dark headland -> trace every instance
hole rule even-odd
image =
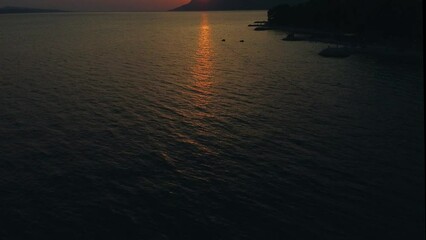
[[[0,14],[8,14],[27,13],[48,13],[63,12],[67,12],[67,11],[51,9],[38,9],[34,8],[16,7],[7,6],[5,7],[1,7],[0,10]]]
[[[207,2],[202,0],[193,0],[187,4],[177,8],[171,11],[210,11],[233,10],[264,10],[269,9],[274,6],[282,4],[288,4],[290,5],[303,2],[306,0],[211,0]]]
[[[366,50],[370,51],[387,52],[392,51],[410,53],[409,55],[421,55],[423,45],[422,16],[422,0],[310,0],[305,2],[293,5],[285,4],[278,5],[272,8],[268,12],[268,21],[264,24],[260,25],[256,30],[281,30],[286,32],[293,36],[296,34],[305,35],[305,40],[320,41],[330,43],[343,44],[362,51]]]

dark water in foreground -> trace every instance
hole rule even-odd
[[[0,239],[421,239],[424,232],[423,89],[421,64],[371,56],[353,56],[347,59],[325,59],[316,55],[325,45],[302,42],[283,42],[281,33],[255,32],[245,26],[253,21],[264,19],[265,12],[192,13],[5,15],[0,17]]]

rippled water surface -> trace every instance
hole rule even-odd
[[[247,24],[265,18],[266,12],[216,12],[212,13],[116,13],[0,15],[0,239],[420,239],[424,233],[423,88],[421,64],[395,59],[358,55],[345,59],[326,59],[316,55],[325,45],[317,43],[281,41],[282,32],[254,32]]]

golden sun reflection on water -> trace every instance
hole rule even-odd
[[[213,66],[213,52],[211,40],[211,30],[208,19],[208,14],[204,12],[201,16],[201,23],[199,32],[198,45],[197,50],[195,56],[195,63],[192,69],[192,74],[194,81],[193,89],[197,91],[206,96],[211,94],[210,89],[212,84]]]
[[[190,101],[194,108],[189,111],[185,115],[192,125],[196,128],[195,132],[199,135],[205,135],[208,131],[208,119],[212,119],[216,117],[213,110],[211,108],[210,104],[213,93],[212,89],[214,81],[213,79],[214,69],[214,52],[211,39],[211,27],[209,23],[208,14],[204,12],[201,16],[201,23],[199,28],[198,45],[194,57],[194,63],[191,69],[191,74],[192,78],[188,88],[192,89],[189,93]],[[178,135],[181,142],[183,142],[197,148],[202,154],[212,155],[216,154],[215,151],[203,143],[196,140],[191,137],[184,134]]]

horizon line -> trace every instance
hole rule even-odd
[[[137,13],[160,12],[217,12],[246,11],[265,11],[269,9],[233,9],[213,10],[215,9],[209,10],[176,10],[176,8],[171,9],[167,10],[66,10],[64,9],[46,8],[27,7],[23,6],[12,6],[8,5],[10,6],[0,6],[0,9],[8,8],[23,9],[32,10],[53,11],[51,12],[39,12],[42,13]]]

